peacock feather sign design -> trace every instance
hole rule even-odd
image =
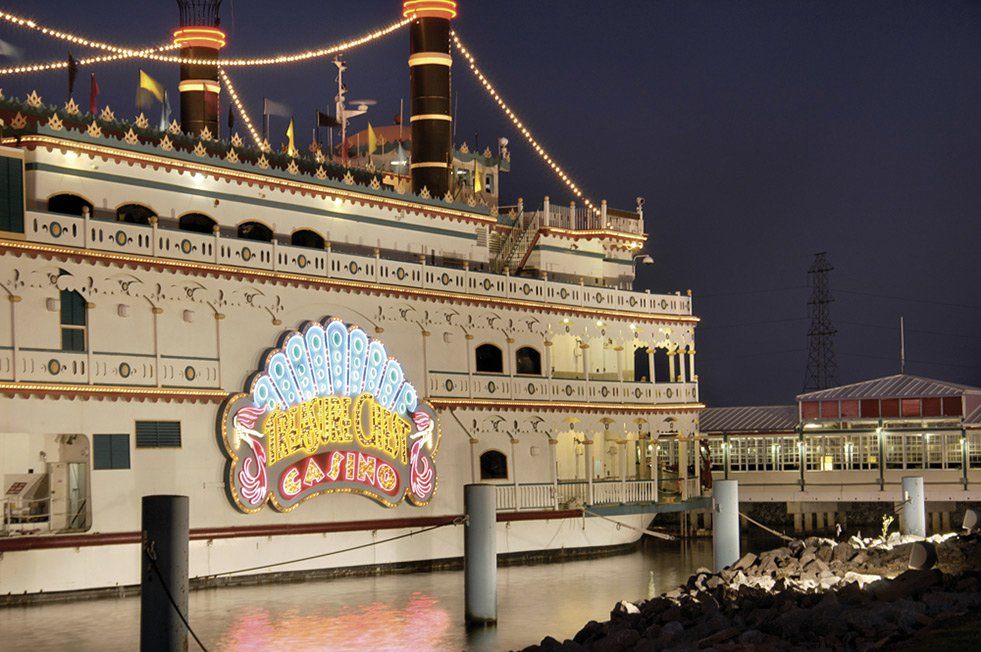
[[[218,432],[227,457],[227,492],[234,507],[245,513],[256,513],[268,503],[283,513],[316,496],[329,493],[352,493],[364,495],[391,509],[405,500],[418,507],[428,504],[436,491],[437,479],[434,461],[441,437],[434,408],[419,399],[416,389],[406,380],[400,363],[389,355],[383,343],[367,335],[364,330],[334,318],[320,322],[308,322],[298,330],[287,332],[265,357],[262,367],[250,380],[245,392],[228,397],[219,415]]]

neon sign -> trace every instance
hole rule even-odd
[[[415,388],[405,380],[401,364],[387,353],[384,345],[361,329],[333,318],[320,323],[311,322],[282,336],[279,347],[266,354],[261,370],[252,376],[245,393],[229,396],[219,416],[219,432],[227,457],[227,494],[236,508],[245,513],[259,512],[268,502],[279,511],[290,511],[309,498],[328,493],[354,493],[364,495],[387,507],[395,507],[404,499],[419,507],[428,504],[436,490],[435,457],[441,437],[433,408],[419,399]]]

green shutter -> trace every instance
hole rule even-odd
[[[8,157],[0,157],[0,231],[23,233],[24,229],[23,165],[20,159]]]
[[[141,448],[181,448],[181,425],[179,421],[136,421],[136,447]]]

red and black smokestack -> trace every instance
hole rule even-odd
[[[412,137],[412,156],[411,171],[413,192],[418,193],[426,187],[432,197],[441,198],[449,191],[452,162],[451,59],[449,52],[450,36],[450,20],[457,16],[457,0],[403,0],[403,16],[413,19],[410,25],[410,102]]]
[[[217,62],[220,49],[226,44],[226,35],[219,29],[221,0],[176,0],[180,10],[180,27],[174,31],[174,43],[180,46],[180,56],[184,59],[194,59],[196,63],[181,63],[180,68],[180,114],[182,131],[197,134],[207,128],[213,137],[219,137],[219,101],[220,87]]]

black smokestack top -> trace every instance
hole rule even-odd
[[[177,0],[180,14],[180,26],[218,27],[220,24],[220,7],[222,0]]]
[[[221,0],[177,0],[180,13],[180,26],[174,33],[174,40],[180,47],[180,56],[185,59],[194,59],[202,63],[180,63],[180,114],[182,132],[201,134],[206,128],[215,139],[219,136],[219,101],[220,89],[217,62],[219,51],[225,44],[225,34],[219,30]]]
[[[419,193],[425,187],[433,197],[441,198],[449,191],[452,160],[451,61],[449,52],[450,36],[450,19],[456,15],[456,3],[443,0],[404,0],[404,16],[415,16],[410,26],[410,86],[412,134],[412,163],[411,168],[413,191]]]

